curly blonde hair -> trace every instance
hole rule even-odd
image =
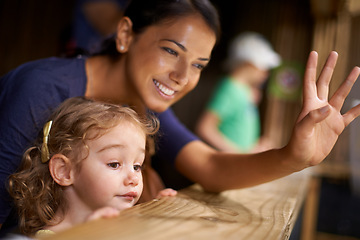
[[[158,131],[159,123],[157,119],[153,116],[149,116],[142,118],[133,110],[127,107],[123,107],[116,105],[89,100],[82,97],[71,98],[63,102],[50,118],[53,122],[49,135],[47,145],[49,153],[49,159],[55,154],[62,154],[71,159],[77,168],[80,167],[80,162],[87,157],[79,157],[83,152],[88,150],[87,146],[84,142],[100,137],[112,128],[116,126],[122,121],[128,121],[141,128],[147,137],[153,136]],[[55,212],[59,210],[64,212],[66,209],[66,202],[63,196],[63,187],[59,185],[53,180],[49,170],[48,161],[43,163],[41,157],[41,150],[43,142],[43,136],[40,136],[36,145],[28,149],[24,154],[22,163],[18,172],[10,176],[9,181],[9,192],[13,199],[19,215],[19,227],[21,232],[26,235],[32,235],[45,226],[57,224],[61,219],[53,220]]]

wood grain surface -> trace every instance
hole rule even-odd
[[[167,197],[137,205],[132,208],[123,211],[119,217],[111,219],[102,219],[82,224],[68,230],[47,238],[48,239],[85,239],[89,240],[96,239],[155,239],[159,240],[180,239],[244,239],[248,240],[273,239],[288,239],[307,191],[309,177],[306,172],[300,172],[272,182],[245,189],[231,190],[217,194],[204,192],[200,186],[195,185],[180,191],[176,197]]]

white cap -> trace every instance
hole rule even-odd
[[[267,70],[271,69],[280,65],[281,61],[280,55],[275,52],[272,48],[271,44],[261,35],[257,33],[251,32],[245,32],[236,37],[232,42],[230,46],[228,54],[228,58],[225,65],[231,69],[237,65],[243,62],[249,62],[254,65],[258,68],[263,70]]]

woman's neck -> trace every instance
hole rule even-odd
[[[136,110],[145,108],[140,99],[136,97],[137,95],[132,89],[131,84],[129,84],[129,80],[125,78],[125,64],[123,59],[113,60],[107,56],[95,56],[87,59],[86,64],[87,85],[86,90],[85,96],[95,100],[109,102],[124,105],[128,105],[136,108]]]

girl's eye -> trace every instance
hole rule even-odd
[[[165,47],[163,47],[163,49],[172,55],[177,56],[178,56],[178,53],[175,51],[169,48]]]
[[[142,170],[143,166],[142,168],[142,165],[134,165],[134,170],[138,172]]]
[[[114,162],[106,164],[111,168],[114,169],[118,169],[120,167],[120,163],[116,162]]]

